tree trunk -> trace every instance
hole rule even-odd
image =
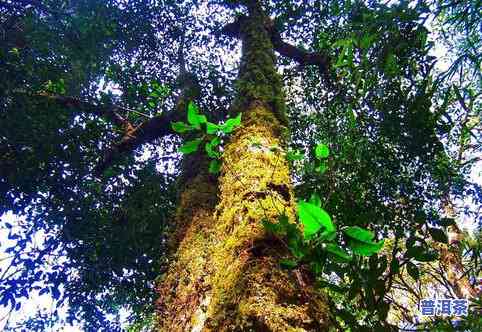
[[[205,172],[207,166],[188,181],[181,198],[176,220],[180,227],[177,234],[182,235],[175,259],[159,289],[160,297],[158,304],[158,330],[163,331],[321,331],[328,330],[332,322],[327,300],[323,293],[314,288],[312,279],[309,274],[301,270],[288,271],[280,268],[279,258],[288,257],[289,252],[283,241],[268,234],[262,224],[263,218],[275,223],[280,215],[285,215],[295,223],[295,203],[289,171],[285,156],[282,138],[286,123],[282,115],[284,102],[281,90],[281,81],[275,69],[275,57],[269,36],[264,26],[266,18],[258,6],[250,5],[250,16],[246,18],[240,32],[243,43],[243,53],[237,85],[239,96],[234,108],[243,113],[242,126],[234,133],[225,147],[223,155],[223,167],[219,182],[219,201],[215,207],[216,189]]]
[[[462,254],[461,241],[465,238],[463,234],[456,224],[447,227],[448,235],[448,245],[442,244],[439,245],[440,259],[441,264],[444,266],[447,274],[447,279],[452,286],[454,291],[458,298],[465,298],[469,299],[477,297],[478,293],[471,284],[465,272],[462,261]],[[444,207],[445,213],[448,218],[455,218],[456,216],[453,205],[446,196],[444,203]]]

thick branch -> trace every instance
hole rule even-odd
[[[112,164],[113,160],[122,154],[130,152],[134,150],[143,144],[154,140],[163,136],[176,133],[171,129],[171,121],[178,121],[181,113],[174,111],[168,113],[153,117],[136,127],[125,135],[120,142],[113,145],[105,154],[101,162],[95,167],[95,174],[100,175],[108,167]]]
[[[296,61],[302,65],[316,65],[322,70],[324,74],[328,73],[329,64],[329,60],[327,56],[319,52],[308,52],[283,41],[279,33],[278,33],[273,25],[270,27],[271,39],[275,50],[282,55]]]
[[[265,26],[270,35],[274,50],[283,56],[285,56],[297,62],[302,65],[314,65],[318,66],[324,75],[327,75],[330,64],[329,58],[324,54],[320,52],[308,52],[290,44],[282,40],[281,36],[274,26],[274,22],[270,19],[265,22]],[[244,16],[240,16],[235,22],[225,25],[222,31],[226,35],[237,38],[240,38],[240,28],[243,24],[244,20],[248,19]]]
[[[95,169],[95,173],[99,175],[108,167],[110,166],[114,159],[124,153],[130,152],[145,143],[166,135],[174,133],[171,128],[170,121],[178,121],[179,116],[175,116],[182,113],[175,110],[168,113],[150,118],[135,128],[128,120],[121,116],[118,112],[129,112],[129,109],[114,105],[97,105],[81,100],[78,98],[66,96],[52,95],[45,93],[35,95],[47,98],[66,108],[73,108],[79,111],[106,117],[114,124],[124,129],[125,133],[120,142],[114,144],[105,154]]]

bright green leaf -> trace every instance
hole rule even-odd
[[[323,226],[324,228],[322,235],[328,238],[334,237],[336,230],[335,225],[332,223],[331,218],[327,212],[318,206],[304,201],[298,201],[298,211],[300,220],[304,226],[304,234],[305,238],[310,238],[319,231]]]
[[[207,118],[203,115],[199,114],[197,106],[192,102],[189,102],[188,107],[188,122],[197,129],[200,129],[200,125],[207,122]]]
[[[349,238],[348,244],[353,251],[357,254],[364,256],[370,256],[380,251],[384,243],[384,239],[377,242],[373,242],[374,234],[370,231],[357,226],[352,226],[344,230],[344,232]]]
[[[189,141],[184,144],[179,148],[179,152],[183,153],[184,154],[189,154],[194,152],[197,151],[199,146],[202,141],[202,139],[195,139],[190,141]]]
[[[242,113],[239,113],[236,117],[232,119],[228,119],[225,123],[226,124],[221,125],[220,128],[225,134],[228,134],[232,132],[235,128],[241,124],[241,121]]]
[[[213,174],[216,174],[220,172],[221,166],[222,164],[220,160],[216,159],[211,161],[209,165],[209,172]]]
[[[354,253],[363,256],[370,256],[379,252],[382,248],[384,243],[383,239],[377,242],[369,243],[350,238],[348,241],[348,245],[352,250]]]
[[[219,137],[214,137],[210,142],[206,143],[205,148],[205,149],[207,153],[210,158],[220,158],[221,154],[220,152],[214,149],[217,146],[221,143],[221,141]]]
[[[374,236],[373,232],[370,231],[357,226],[352,226],[344,230],[345,234],[346,234],[350,237],[363,242],[371,243]]]
[[[316,158],[320,159],[327,158],[329,155],[329,150],[328,146],[322,143],[317,144],[317,145],[315,149],[315,154]]]
[[[344,261],[350,261],[352,260],[352,256],[351,256],[343,249],[337,245],[333,243],[327,243],[325,247],[324,248],[326,251],[334,255]]]
[[[288,151],[286,154],[286,156],[287,160],[292,161],[298,160],[302,160],[304,158],[304,154],[301,152],[297,150],[293,150],[295,151]]]
[[[220,130],[220,126],[218,125],[207,121],[206,124],[206,130],[207,134],[213,134],[218,133],[216,132]]]
[[[190,131],[194,129],[193,127],[183,122],[173,122],[175,123],[171,123],[171,126],[174,131],[178,133],[184,133]]]

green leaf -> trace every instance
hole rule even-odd
[[[156,99],[160,97],[160,94],[156,91],[151,91],[153,92],[149,93],[148,97],[152,97],[152,98]]]
[[[278,222],[281,227],[285,228],[289,226],[290,225],[288,216],[284,214],[282,214],[278,216]]]
[[[388,315],[390,308],[390,304],[386,302],[382,301],[382,302],[378,304],[378,309],[377,309],[379,313],[378,316],[381,321],[385,321]]]
[[[272,233],[275,234],[279,234],[280,232],[280,228],[281,228],[279,223],[272,223],[267,219],[263,219],[262,222],[262,224],[267,231]]]
[[[190,141],[189,141],[184,144],[179,148],[179,152],[183,153],[184,154],[189,154],[194,152],[197,151],[199,146],[202,141],[202,139],[195,139]]]
[[[312,193],[311,197],[310,198],[309,203],[317,206],[321,206],[321,200],[320,196],[316,193]]]
[[[370,256],[379,252],[382,248],[384,243],[383,239],[378,242],[370,243],[365,242],[350,238],[348,241],[348,245],[352,250],[355,253],[362,256]]]
[[[370,231],[357,226],[352,226],[344,230],[345,234],[350,237],[359,241],[365,242],[368,243],[372,243],[374,236],[373,232]]]
[[[242,113],[239,113],[236,117],[232,119],[228,119],[225,123],[226,124],[221,125],[220,128],[225,134],[228,134],[232,132],[235,128],[241,124],[241,121]]]
[[[385,61],[385,64],[383,69],[386,74],[390,76],[393,76],[398,74],[399,73],[399,69],[395,55],[392,53],[390,53],[387,57]]]
[[[400,268],[400,264],[397,258],[395,256],[390,263],[390,270],[392,274],[397,274],[399,272]]]
[[[286,159],[290,161],[301,160],[304,158],[304,154],[298,150],[293,150],[295,151],[288,151],[286,154]]]
[[[288,259],[281,259],[280,262],[280,266],[283,268],[287,269],[291,269],[295,268],[298,264],[298,262],[294,260]]]
[[[407,243],[407,249],[404,256],[407,258],[415,258],[424,254],[425,250],[424,247],[417,245],[416,246],[410,245],[410,247]]]
[[[16,56],[19,56],[20,55],[19,50],[19,49],[15,47],[13,48],[8,52]]]
[[[431,262],[437,260],[438,258],[439,257],[437,252],[435,251],[427,251],[420,255],[418,255],[414,258],[418,261],[423,262]]]
[[[376,35],[364,34],[360,41],[360,47],[364,49],[366,49],[370,47],[373,42],[376,38]]]
[[[409,247],[405,253],[405,257],[408,258],[413,258],[418,261],[423,262],[428,262],[436,260],[438,256],[437,252],[425,249],[424,247],[420,246],[411,246],[413,247]]]
[[[420,274],[419,270],[417,266],[411,262],[407,262],[407,271],[410,276],[415,280],[418,280],[419,278]]]
[[[212,160],[209,165],[209,172],[213,174],[215,174],[219,173],[221,168],[222,162],[220,160],[216,159],[214,160]]]
[[[421,210],[415,212],[414,221],[420,224],[424,224],[426,222],[427,216],[425,212]]]
[[[327,158],[329,155],[329,150],[328,146],[322,143],[317,144],[317,145],[315,149],[315,154],[316,158],[320,159]]]
[[[173,122],[175,123],[171,123],[171,126],[174,131],[178,133],[184,133],[190,131],[194,129],[193,127],[183,122]]]
[[[352,256],[351,256],[343,249],[337,245],[333,243],[327,243],[324,249],[328,252],[334,255],[338,258],[342,260],[347,262],[352,260]]]
[[[346,293],[346,289],[322,279],[318,279],[316,282],[317,286],[320,288],[329,288],[329,289],[339,293]]]
[[[429,228],[428,230],[433,239],[438,242],[444,243],[448,243],[448,239],[446,235],[443,230],[435,228]]]
[[[207,118],[203,115],[199,114],[197,106],[192,102],[189,102],[188,107],[188,122],[197,129],[200,129],[200,125],[207,122]]]
[[[154,108],[156,105],[156,104],[153,100],[149,100],[151,101],[148,101],[148,105],[150,108]]]
[[[205,148],[205,149],[207,153],[210,158],[220,158],[221,154],[219,151],[213,149],[221,143],[221,139],[218,137],[214,137],[210,142],[206,143]]]
[[[287,234],[287,243],[289,248],[291,252],[296,258],[301,259],[305,256],[307,252],[307,248],[304,246],[302,241],[299,235],[299,232],[290,232],[288,229]],[[292,225],[294,226],[290,229],[292,229],[297,226]]]
[[[324,226],[324,230],[321,235],[327,238],[334,238],[336,231],[335,225],[332,223],[331,218],[327,212],[321,208],[313,204],[308,203],[304,201],[298,201],[298,211],[300,220],[304,226],[304,237],[309,238],[316,234]]]
[[[379,252],[383,246],[385,240],[381,240],[377,242],[373,242],[374,234],[370,231],[357,226],[352,226],[344,230],[345,234],[349,237],[348,244],[353,251],[357,254],[364,256],[370,256]]]
[[[322,163],[317,167],[315,169],[318,173],[323,174],[327,171],[328,167],[325,163]]]
[[[206,130],[207,134],[213,134],[218,133],[216,132],[220,130],[220,126],[216,124],[212,123],[208,121],[206,123]]]

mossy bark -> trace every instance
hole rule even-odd
[[[174,219],[175,228],[172,233],[169,245],[171,253],[169,270],[158,279],[158,290],[159,298],[156,305],[159,331],[190,331],[191,321],[195,315],[197,309],[201,304],[203,293],[209,286],[204,277],[209,274],[209,256],[213,243],[213,230],[214,221],[213,217],[217,199],[217,183],[207,171],[207,157],[195,153],[184,160],[183,165],[184,171],[179,181],[180,191],[177,210]]]
[[[173,264],[160,287],[158,331],[326,331],[332,326],[330,311],[324,294],[313,286],[313,281],[308,272],[300,270],[284,270],[279,265],[279,259],[290,255],[283,241],[268,234],[261,223],[264,218],[274,223],[280,215],[286,215],[291,222],[295,222],[295,203],[290,176],[283,145],[283,133],[286,126],[281,80],[275,69],[275,57],[269,36],[264,26],[266,18],[258,6],[252,4],[249,8],[250,14],[242,28],[243,53],[237,86],[238,96],[233,109],[243,113],[242,125],[231,137],[223,152],[223,166],[218,186],[219,200],[215,208],[207,197],[200,196],[199,191],[216,193],[201,175],[193,178],[182,195],[176,220],[180,223],[182,238]]]
[[[447,278],[458,298],[465,298],[469,299],[478,297],[478,293],[470,283],[468,276],[465,273],[462,260],[462,252],[461,243],[464,238],[463,234],[456,224],[447,227],[448,235],[448,244],[438,244],[438,247],[440,255],[440,262],[445,268],[447,274]],[[447,217],[455,219],[456,215],[452,204],[449,198],[445,198],[444,209]]]
[[[173,263],[159,289],[160,296],[159,307],[159,331],[327,331],[331,321],[326,299],[322,293],[314,288],[310,276],[300,270],[292,271],[280,269],[279,259],[290,255],[283,242],[267,234],[262,225],[263,218],[275,221],[282,213],[295,222],[295,206],[288,167],[280,138],[281,126],[279,121],[269,108],[260,102],[255,102],[245,111],[243,125],[232,137],[224,152],[224,166],[219,182],[219,201],[215,208],[216,188],[207,174],[202,173],[191,178],[187,183],[181,196],[176,221],[180,224],[176,235],[180,243]]]

